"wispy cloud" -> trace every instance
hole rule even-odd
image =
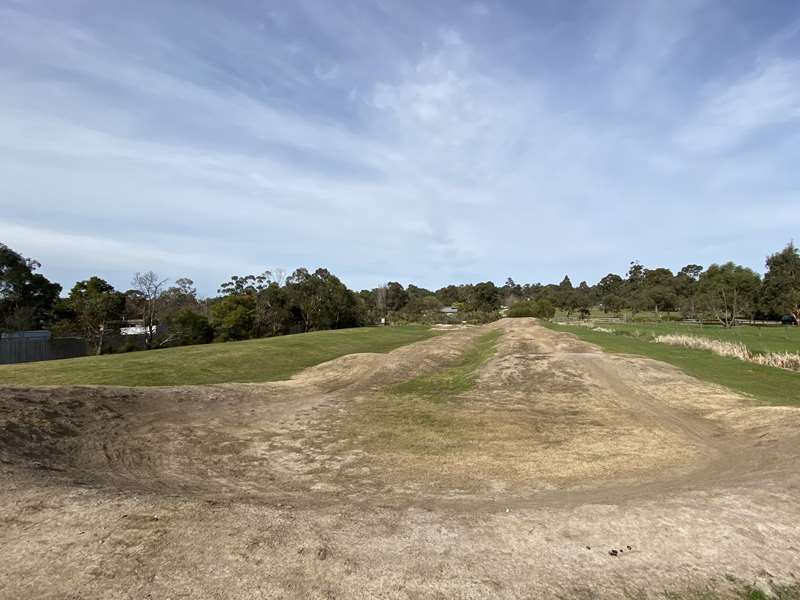
[[[692,152],[718,152],[730,149],[770,127],[790,125],[800,120],[800,61],[789,61],[776,59],[727,86],[707,92],[697,112],[684,128],[679,131],[676,137],[678,143]]]
[[[143,4],[136,10],[117,3],[8,5],[0,10],[0,182],[0,239],[43,261],[47,273],[65,282],[99,272],[125,287],[131,271],[154,268],[170,276],[193,275],[207,293],[234,271],[324,264],[355,286],[371,286],[389,278],[436,286],[450,281],[487,279],[556,280],[569,270],[574,279],[594,279],[635,259],[676,267],[682,262],[735,258],[758,268],[764,254],[791,236],[792,220],[766,226],[730,214],[719,220],[720,202],[746,207],[755,189],[777,211],[790,207],[799,180],[787,157],[798,151],[798,58],[792,55],[792,35],[776,14],[773,34],[763,43],[725,55],[729,40],[702,34],[719,15],[701,4],[629,3],[606,9],[502,4],[328,3],[305,1],[290,5]],[[730,255],[715,255],[726,242],[706,244],[709,229],[724,227],[730,236],[749,239]],[[686,61],[713,47],[718,57],[695,69]]]

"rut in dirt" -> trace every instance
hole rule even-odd
[[[762,408],[730,392],[696,381],[668,366],[644,359],[608,355],[573,337],[548,330],[529,320],[505,320],[488,326],[459,331],[383,354],[351,355],[311,368],[289,381],[265,384],[203,386],[153,389],[82,387],[2,390],[0,447],[4,464],[45,476],[69,478],[122,489],[268,502],[281,495],[327,502],[371,494],[480,500],[500,491],[521,501],[572,502],[660,493],[672,489],[740,482],[791,469],[796,456],[796,412],[774,420],[766,437],[761,426]],[[503,332],[495,355],[478,370],[476,387],[447,404],[445,409],[466,433],[442,455],[425,447],[366,446],[341,434],[357,407],[369,407],[393,384],[449,367],[484,331],[497,328]]]

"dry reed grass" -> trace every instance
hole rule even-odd
[[[660,343],[697,349],[707,350],[721,356],[730,357],[761,365],[796,371],[800,371],[800,354],[792,353],[773,353],[759,354],[751,352],[743,343],[724,341],[701,337],[677,334],[657,335],[653,341]]]

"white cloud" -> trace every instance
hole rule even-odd
[[[711,90],[706,95],[698,111],[676,135],[676,142],[682,147],[692,152],[722,152],[735,146],[760,130],[775,125],[786,124],[800,119],[800,61],[787,61],[778,59],[762,66],[756,71],[724,88]]]
[[[258,12],[251,26],[245,15],[206,14],[195,6],[185,27],[163,31],[136,13],[128,19],[147,39],[119,38],[102,28],[55,16],[47,19],[8,9],[2,15],[9,34],[0,43],[0,167],[2,239],[71,277],[78,264],[84,276],[155,268],[166,276],[192,275],[208,293],[233,272],[325,265],[358,288],[405,277],[424,285],[512,276],[523,281],[560,279],[567,270],[575,280],[596,278],[634,258],[654,262],[675,251],[686,263],[717,212],[716,194],[736,202],[767,173],[781,181],[773,154],[746,171],[735,162],[707,164],[691,153],[729,147],[768,124],[783,123],[796,107],[794,62],[773,62],[730,88],[710,91],[682,130],[672,128],[685,111],[686,96],[664,85],[662,105],[645,101],[691,29],[691,11],[648,4],[633,19],[597,24],[601,31],[570,31],[570,24],[552,23],[553,36],[507,60],[494,54],[495,26],[509,10],[493,11],[491,19],[435,22],[412,4],[384,4],[372,11],[302,2],[273,19]],[[584,34],[591,71],[576,74],[576,33]],[[735,214],[725,222],[732,230],[752,232],[753,224],[734,224]],[[775,192],[775,211],[790,196]],[[527,33],[514,23],[512,32],[525,40]],[[687,241],[680,250],[669,247],[677,238]],[[683,217],[692,205],[693,221]]]

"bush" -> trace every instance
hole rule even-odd
[[[555,308],[549,300],[545,299],[541,299],[534,301],[530,301],[518,302],[511,307],[506,315],[513,318],[520,317],[531,317],[543,319],[551,319],[555,314]]]
[[[463,321],[470,324],[483,324],[495,321],[499,319],[500,315],[498,311],[469,311],[458,314],[458,321]]]
[[[214,334],[213,328],[206,317],[187,308],[179,311],[169,319],[169,326],[171,342],[167,345],[177,346],[209,343],[213,340]]]
[[[526,301],[522,302],[518,302],[511,306],[508,311],[507,314],[508,317],[516,318],[525,317],[534,317],[534,307],[532,302]]]

